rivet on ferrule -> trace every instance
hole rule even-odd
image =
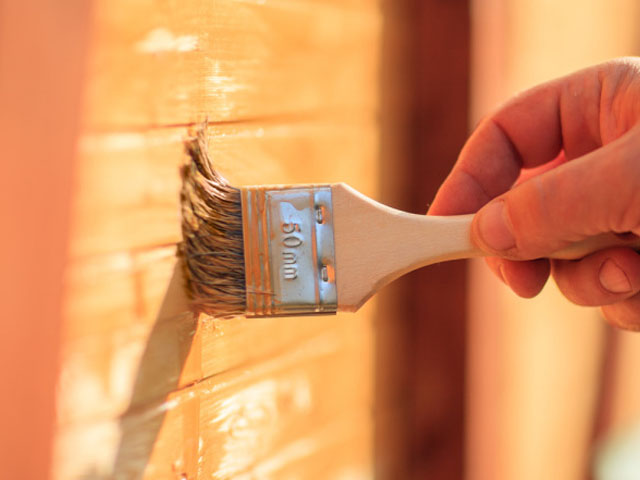
[[[242,189],[243,231],[245,259],[246,297],[246,311],[248,316],[261,316],[321,314],[335,313],[337,309],[337,292],[335,278],[335,257],[331,189],[329,185],[303,185],[292,187],[250,187]]]

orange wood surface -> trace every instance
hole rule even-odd
[[[375,197],[378,174],[378,64],[381,21],[377,4],[370,0],[274,2],[225,0],[151,1],[95,1],[81,136],[77,143],[78,161],[73,192],[69,261],[66,265],[61,370],[58,382],[58,414],[53,473],[55,479],[116,478],[181,479],[218,478],[368,478],[371,474],[373,371],[372,305],[357,315],[270,319],[196,319],[187,311],[183,285],[175,255],[179,234],[179,166],[185,161],[183,142],[191,128],[208,118],[209,149],[216,166],[233,184],[320,182],[344,181]]]
[[[0,322],[0,459],[2,478],[44,480],[48,477],[54,422],[54,390],[58,366],[61,313],[61,282],[67,250],[70,196],[79,113],[83,87],[83,74],[91,1],[71,0],[62,5],[54,1],[15,2],[2,0],[0,4],[0,160],[3,166],[0,181],[0,217],[2,221],[0,240],[0,301],[3,307]]]

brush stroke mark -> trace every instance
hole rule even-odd
[[[148,33],[144,39],[135,44],[135,48],[137,52],[151,54],[169,52],[189,52],[198,49],[198,38],[194,35],[182,35],[178,36],[167,29],[163,28],[156,28]]]

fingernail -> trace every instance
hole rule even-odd
[[[628,278],[624,271],[612,260],[608,259],[603,264],[600,270],[599,276],[599,280],[602,286],[609,292],[618,294],[630,292],[632,287]]]
[[[505,212],[503,201],[497,201],[487,206],[479,212],[480,217],[478,221],[478,232],[483,242],[491,249],[497,251],[505,251],[515,246],[515,239],[507,222]]]

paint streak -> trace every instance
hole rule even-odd
[[[220,433],[224,433],[227,439],[222,448],[224,452],[214,478],[227,478],[245,470],[270,451],[275,438],[282,428],[282,417],[288,417],[294,414],[305,415],[312,407],[311,385],[308,378],[302,374],[281,381],[269,380],[260,382],[242,390],[219,402],[215,409],[220,413],[210,421],[210,425],[216,427]],[[291,452],[286,457],[306,454],[309,449],[305,447],[303,453]]]
[[[177,132],[169,132],[158,135],[150,135],[146,132],[142,133],[119,132],[111,133],[107,133],[85,134],[79,138],[77,147],[80,153],[88,155],[91,154],[113,152],[124,152],[138,149],[154,147],[160,147],[175,144],[180,144],[184,139],[184,132],[181,131]]]
[[[195,51],[198,47],[198,40],[196,36],[192,35],[186,35],[176,36],[170,31],[164,28],[156,28],[148,33],[146,37],[135,45],[136,52],[145,53],[182,52]]]

